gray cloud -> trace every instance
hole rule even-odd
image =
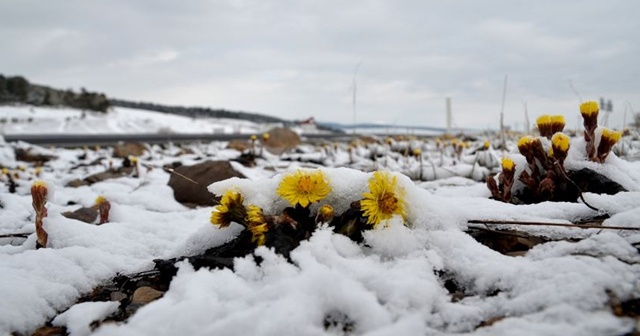
[[[504,75],[510,76],[505,111],[508,125],[523,125],[523,105],[526,101],[532,118],[544,113],[562,113],[571,124],[577,114],[578,99],[569,86],[570,80],[584,99],[613,98],[616,110],[609,123],[620,128],[626,105],[640,111],[640,69],[636,60],[640,50],[640,24],[636,17],[640,3],[629,1],[485,1],[457,0],[446,2],[408,0],[394,1],[276,1],[240,0],[182,3],[171,1],[28,1],[0,3],[0,40],[4,44],[0,56],[0,73],[25,75],[32,81],[55,86],[99,90],[115,97],[184,105],[200,105],[261,112],[291,119],[313,116],[322,121],[352,122],[351,95],[354,67],[362,61],[358,74],[358,121],[444,126],[444,97],[452,96],[456,125],[484,128],[497,126]]]

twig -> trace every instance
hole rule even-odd
[[[562,173],[563,177],[573,185],[579,192],[579,197],[586,206],[593,210],[598,212],[602,212],[601,210],[592,206],[588,203],[586,201],[583,196],[583,193],[579,186],[568,176],[563,166],[561,166],[557,161],[553,164],[559,166],[558,170]]]
[[[475,168],[478,162],[480,152],[477,152],[476,155],[471,171],[468,178],[473,179],[473,174],[475,170]]]
[[[468,220],[467,223],[472,224],[497,225],[512,225],[535,226],[545,226],[568,227],[586,229],[600,229],[623,230],[640,231],[640,228],[631,227],[611,226],[587,225],[567,224],[563,223],[541,222],[510,221],[492,220]]]
[[[14,233],[10,234],[2,234],[1,233],[0,238],[28,238],[32,233]]]
[[[175,175],[186,180],[190,182],[209,193],[211,192],[204,186],[200,184],[196,181],[182,174],[177,172],[172,168],[167,167],[163,167],[162,169],[167,172],[171,174]],[[214,204],[218,203],[215,198],[213,199],[214,203]]]

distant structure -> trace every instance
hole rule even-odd
[[[599,102],[600,104],[600,111],[605,112],[607,112],[602,114],[602,122],[603,126],[607,127],[609,115],[613,112],[613,105],[611,99],[607,100],[601,97]]]
[[[447,97],[446,100],[446,134],[451,134],[452,128],[452,120],[451,101],[451,97]]]

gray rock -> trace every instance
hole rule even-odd
[[[172,174],[168,184],[173,189],[175,199],[179,202],[188,205],[195,205],[210,206],[214,205],[214,196],[205,188],[212,183],[234,177],[244,178],[244,176],[233,168],[228,161],[207,161],[191,166],[181,166],[174,169],[177,174]],[[178,175],[182,175],[196,182],[196,184],[183,177]]]

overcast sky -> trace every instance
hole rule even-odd
[[[579,99],[571,84],[583,100],[611,99],[615,107],[608,125],[621,128],[625,110],[629,121],[633,111],[640,111],[640,0],[517,1],[423,1],[419,0],[359,1],[334,0],[134,1],[126,0],[94,1],[0,1],[0,74],[26,76],[30,81],[55,87],[101,91],[111,97],[188,106],[203,106],[264,113],[288,119],[302,119],[312,116],[321,121],[353,123],[352,96],[354,69],[361,62],[357,75],[357,121],[436,126],[445,126],[445,97],[452,97],[454,126],[484,128],[498,126],[504,78],[508,75],[505,115],[506,125],[523,127],[525,101],[532,119],[542,114],[565,114],[569,125],[577,124]]]

